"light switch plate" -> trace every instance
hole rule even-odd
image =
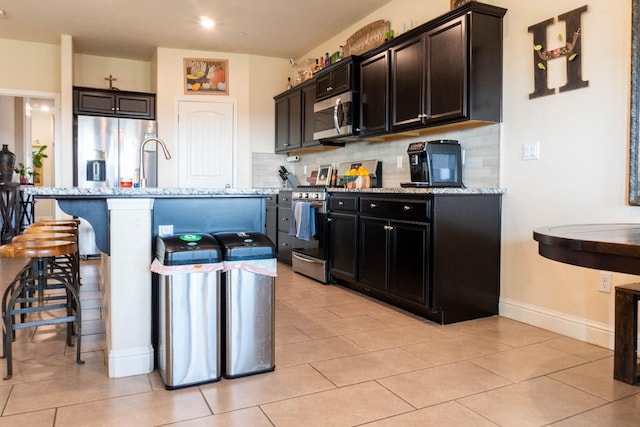
[[[173,233],[173,225],[159,225],[158,228],[159,226],[158,234],[161,236],[165,236],[172,235]]]
[[[522,157],[523,160],[538,160],[540,153],[540,145],[539,141],[532,143],[527,143],[523,144]]]

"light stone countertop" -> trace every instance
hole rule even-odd
[[[52,187],[42,187],[24,186],[20,188],[27,194],[43,198],[77,198],[81,197],[92,198],[187,198],[210,197],[236,197],[267,196],[279,193],[277,189],[267,188],[247,188],[243,189],[229,188],[89,188],[67,187],[62,188]]]

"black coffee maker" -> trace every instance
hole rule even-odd
[[[409,158],[409,162],[411,182],[401,184],[402,187],[462,187],[462,170],[461,147],[457,140],[436,140],[425,142],[415,142],[410,144],[407,151]]]

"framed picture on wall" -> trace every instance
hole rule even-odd
[[[185,58],[183,64],[184,94],[229,95],[228,69],[228,60],[220,59]]]

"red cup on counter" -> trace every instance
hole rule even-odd
[[[126,179],[124,178],[120,180],[120,187],[127,188],[129,188],[133,186],[133,180],[129,178],[130,179]]]

